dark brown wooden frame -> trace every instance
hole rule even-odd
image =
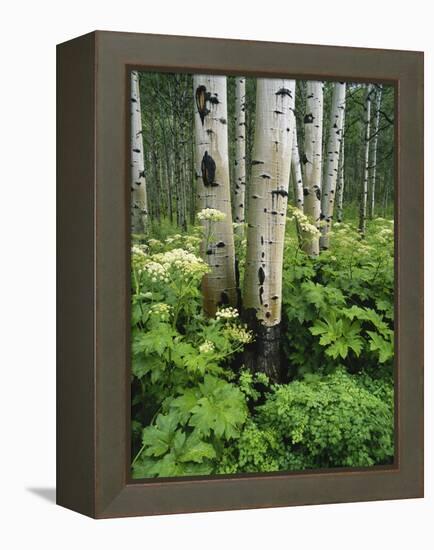
[[[57,46],[58,148],[58,283],[57,440],[57,504],[96,518],[404,498],[423,497],[423,53],[415,52],[120,33],[97,31]],[[253,75],[393,83],[396,90],[396,294],[396,428],[397,458],[393,466],[353,470],[349,469],[270,474],[131,481],[129,474],[130,454],[129,257],[128,112],[127,78],[130,68]]]

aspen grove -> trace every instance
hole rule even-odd
[[[394,452],[394,88],[385,84],[302,80],[202,74],[131,72],[130,118],[131,260],[131,355],[132,474],[134,478],[192,476],[371,466],[392,464]]]

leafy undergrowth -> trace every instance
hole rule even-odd
[[[283,282],[284,347],[287,376],[285,384],[272,385],[264,374],[252,374],[241,366],[241,352],[252,336],[241,322],[237,311],[230,308],[222,309],[215,319],[206,319],[201,312],[200,282],[208,268],[198,255],[200,236],[198,228],[190,234],[175,234],[167,230],[163,240],[150,239],[134,244],[132,251],[132,388],[133,478],[164,477],[336,467],[361,467],[390,463],[393,458],[393,223],[388,220],[377,219],[369,223],[366,238],[362,240],[351,224],[335,224],[330,249],[313,260],[299,250],[294,224],[288,223]],[[241,274],[243,269],[244,241],[237,243]]]

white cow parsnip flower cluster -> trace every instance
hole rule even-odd
[[[243,344],[247,344],[252,342],[254,340],[252,332],[248,330],[246,325],[237,325],[229,324],[225,330],[227,337],[232,340]]]
[[[197,218],[201,221],[208,221],[215,222],[222,221],[226,218],[226,214],[216,209],[210,208],[206,208],[202,210],[197,214]]]
[[[165,267],[158,262],[151,260],[144,264],[141,270],[139,270],[140,273],[145,272],[150,278],[153,283],[162,282],[169,282],[169,278],[168,273]]]
[[[171,306],[165,303],[156,303],[151,306],[150,310],[150,314],[157,317],[159,320],[164,321],[168,321],[172,310]]]
[[[221,320],[227,320],[236,319],[240,316],[236,308],[230,307],[224,307],[226,308],[219,309],[216,313],[216,319]]]
[[[315,225],[311,223],[309,219],[300,209],[293,207],[289,207],[290,214],[288,217],[288,221],[295,221],[302,232],[304,237],[307,238],[312,239],[321,235],[320,231]]]
[[[211,341],[207,340],[199,346],[199,352],[202,353],[209,353],[213,351],[214,351],[215,347],[213,343]]]
[[[168,272],[172,270],[178,273],[182,273],[184,275],[196,275],[201,276],[209,271],[207,264],[193,253],[183,249],[175,249],[155,255],[154,259],[160,263],[164,269]]]

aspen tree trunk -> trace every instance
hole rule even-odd
[[[303,157],[304,171],[304,212],[318,229],[320,228],[321,206],[321,179],[322,157],[322,137],[323,115],[323,82],[315,81],[307,81],[306,88],[306,108],[304,120],[304,128],[305,132],[304,141],[304,153]],[[303,241],[303,247],[304,251],[311,256],[318,256],[319,252],[319,237]]]
[[[345,157],[345,134],[343,134],[341,144],[341,148],[339,160],[338,184],[337,193],[337,220],[340,224],[343,219],[343,201],[345,181],[344,173]]]
[[[234,193],[234,221],[238,224],[244,224],[245,220],[245,197],[246,175],[246,145],[245,134],[246,130],[245,115],[245,106],[246,82],[244,77],[237,77],[235,91],[235,167],[234,174],[235,178]],[[242,236],[244,232],[244,225],[239,225],[236,229],[236,233]]]
[[[209,316],[214,316],[218,307],[222,305],[236,306],[237,300],[235,273],[234,241],[231,206],[228,149],[227,112],[227,82],[225,76],[194,75],[193,80],[195,103],[195,131],[196,177],[198,185],[198,210],[209,208],[218,210],[226,215],[223,221],[202,221],[204,236],[201,249],[202,256],[211,268],[211,272],[204,277],[202,289],[204,311]]]
[[[332,104],[330,115],[330,123],[329,134],[327,142],[325,163],[326,163],[324,183],[322,188],[321,201],[321,217],[324,223],[321,228],[320,249],[329,249],[329,233],[331,229],[333,218],[338,173],[340,149],[341,142],[345,107],[345,102],[346,84],[343,82],[336,82],[333,87]]]
[[[145,232],[147,225],[147,195],[145,174],[142,129],[139,83],[139,77],[137,71],[132,71],[131,74],[131,216],[132,232],[138,234]]]
[[[295,117],[294,118],[294,124],[292,146],[291,163],[291,167],[293,187],[295,204],[296,207],[303,211],[304,204],[303,185],[303,181],[302,174],[299,151],[297,133],[297,127]]]
[[[364,136],[365,153],[364,158],[364,169],[363,182],[360,197],[359,224],[359,230],[362,236],[364,236],[366,232],[367,197],[368,195],[369,165],[370,134],[371,103],[371,87],[369,84],[366,90],[364,112],[365,133]]]
[[[265,372],[274,382],[281,378],[280,365],[280,331],[282,296],[282,275],[283,253],[294,122],[294,108],[295,82],[291,80],[257,78],[256,110],[256,127],[253,152],[251,181],[248,192],[247,252],[243,299],[245,317],[250,327],[255,332],[255,341],[246,354],[246,363],[252,370]]]
[[[370,219],[374,218],[375,208],[376,178],[377,146],[378,148],[378,136],[380,119],[380,115],[382,92],[382,86],[376,91],[376,108],[375,117],[374,136],[372,146],[372,160],[370,161],[371,169],[371,180],[370,184],[371,190],[370,202],[369,215]]]

